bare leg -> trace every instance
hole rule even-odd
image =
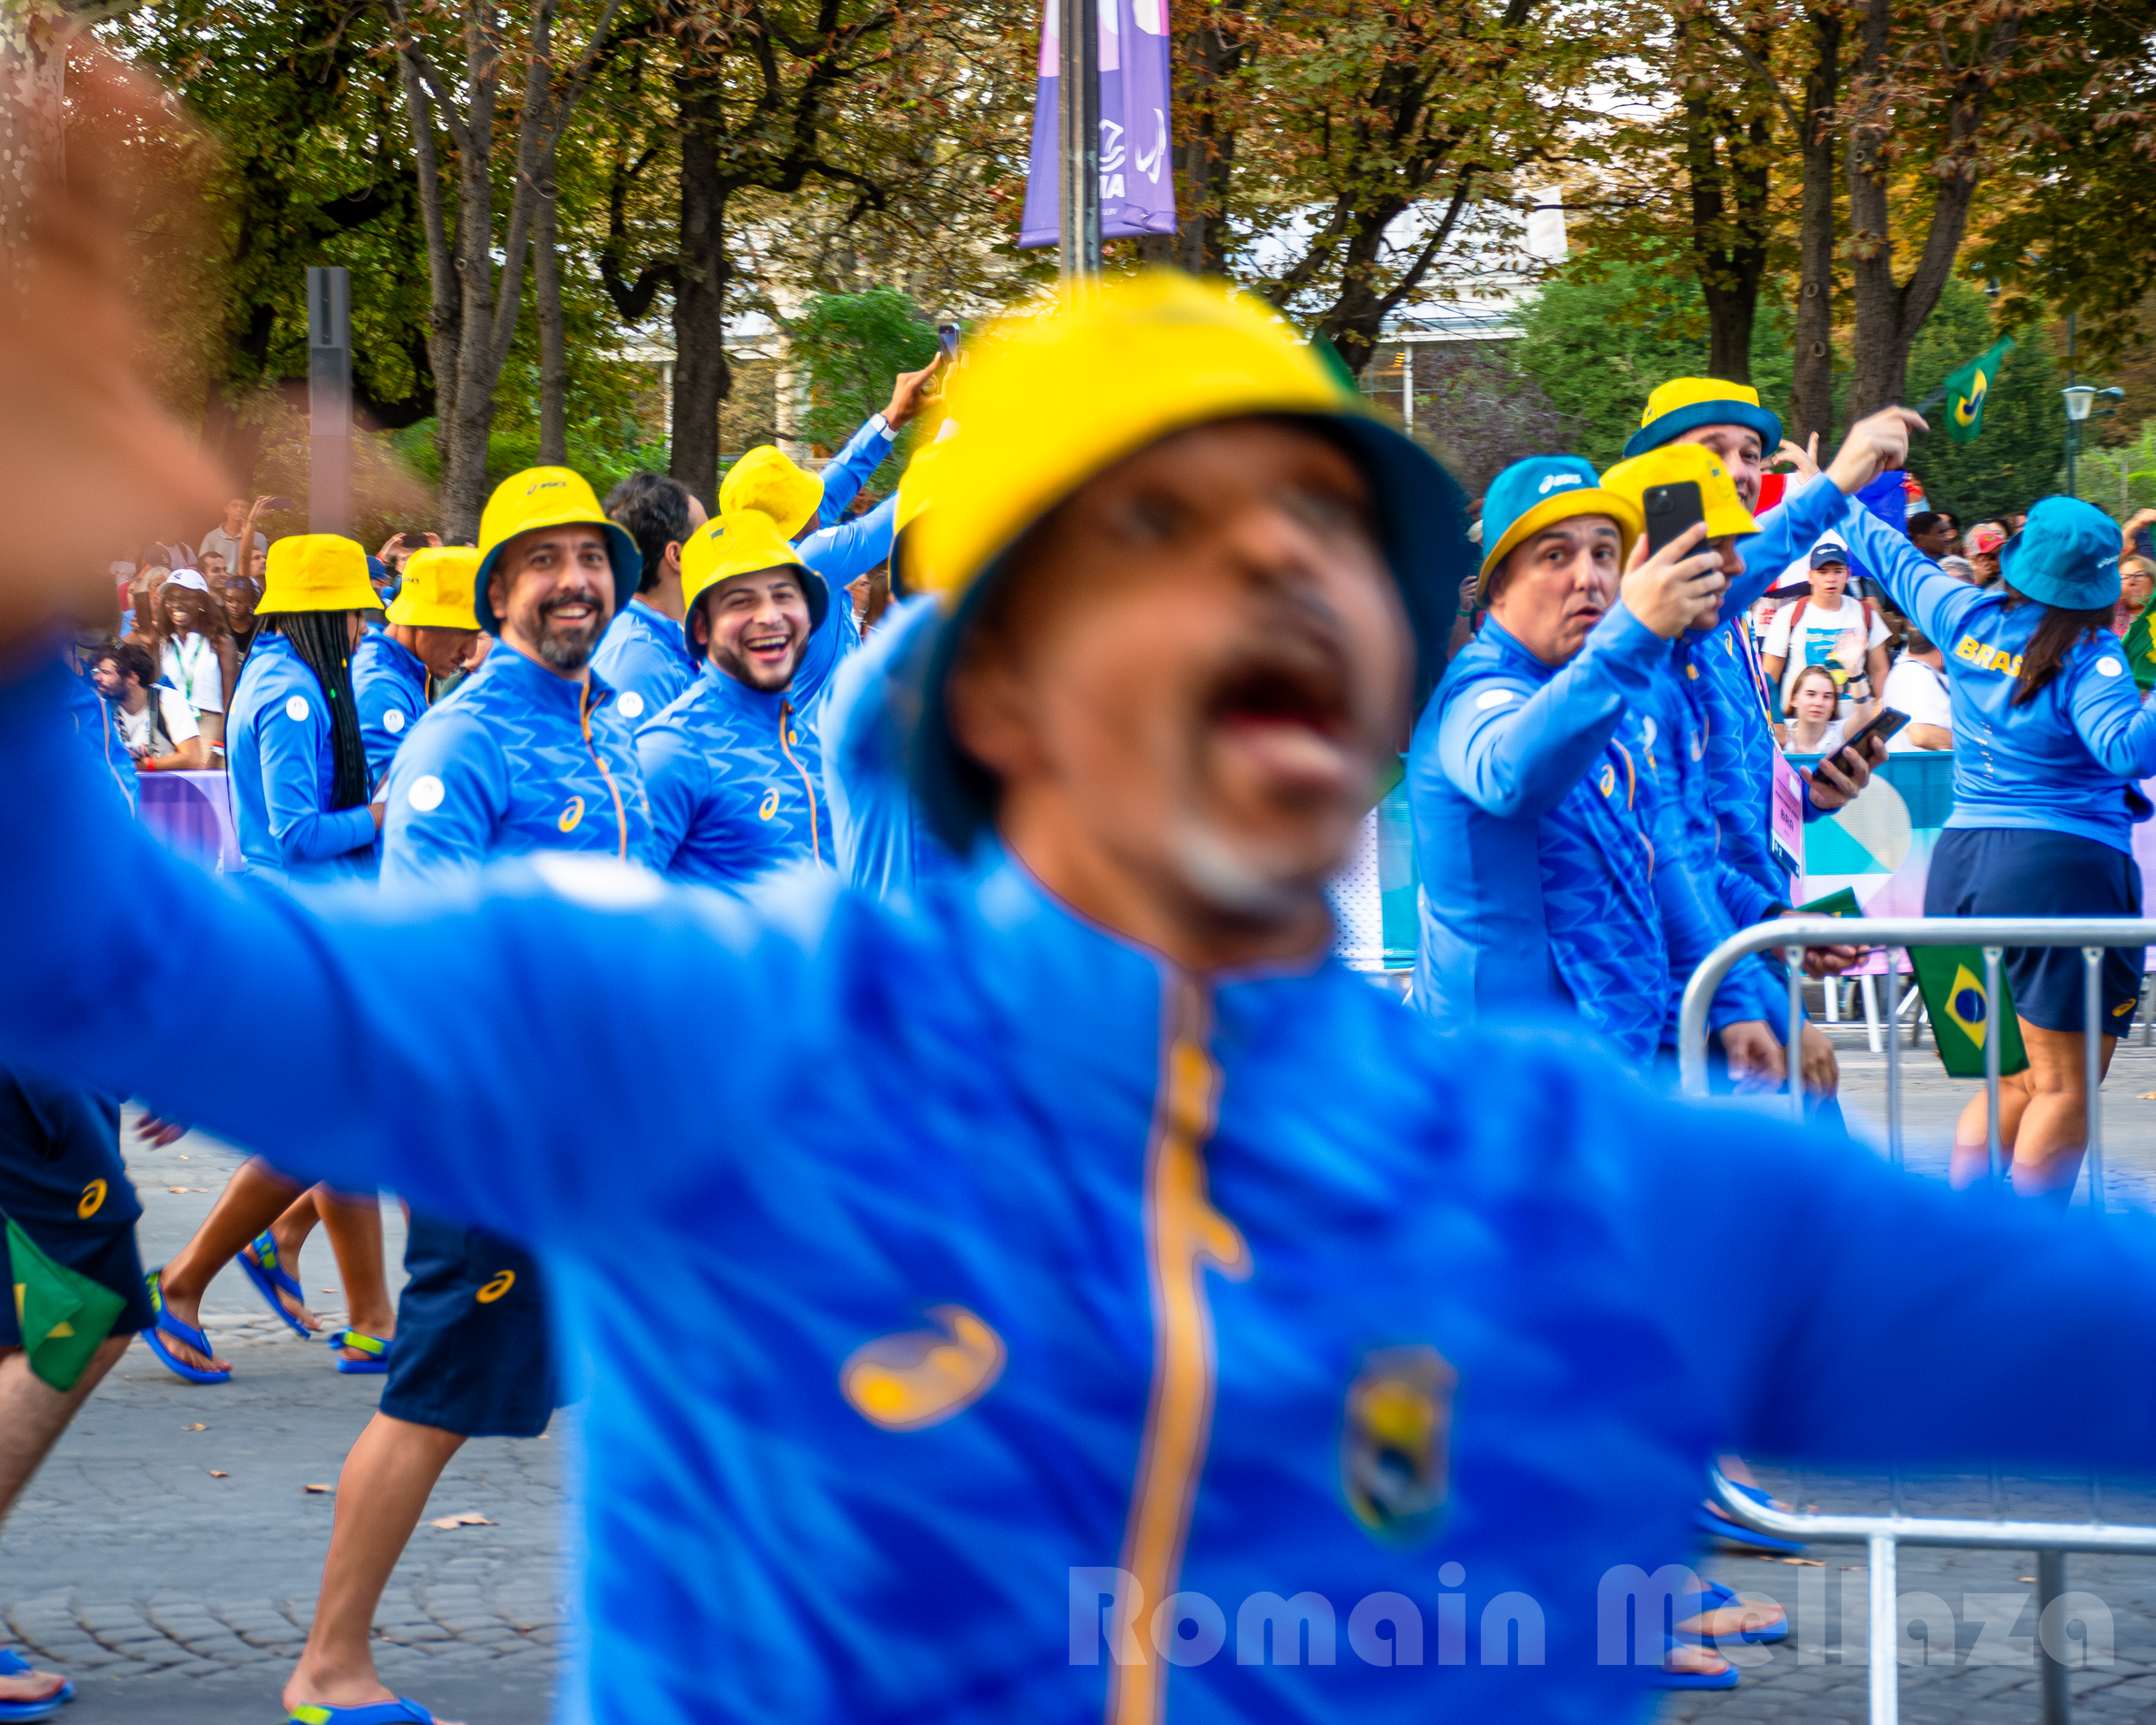
[[[444,1469],[466,1440],[459,1434],[376,1413],[348,1455],[340,1477],[330,1544],[309,1639],[282,1694],[287,1710],[304,1704],[356,1707],[395,1699],[376,1676],[371,1654],[372,1619],[383,1592]]]
[[[395,1334],[395,1306],[389,1295],[384,1264],[380,1200],[378,1195],[345,1196],[322,1185],[314,1191],[338,1262],[347,1300],[348,1327],[362,1334],[387,1340]],[[339,1350],[350,1360],[368,1357],[354,1349]]]
[[[77,1411],[105,1374],[125,1352],[133,1337],[116,1335],[100,1346],[72,1389],[64,1393],[52,1389],[30,1371],[27,1355],[19,1348],[0,1349],[0,1519],[5,1515]],[[0,1702],[28,1702],[47,1699],[66,1681],[57,1673],[34,1672],[15,1676],[0,1676]]]
[[[210,1280],[237,1256],[240,1250],[287,1211],[302,1189],[255,1158],[248,1159],[233,1175],[194,1236],[164,1267],[159,1282],[166,1303],[178,1318],[199,1328],[201,1300]],[[226,1362],[208,1358],[168,1336],[162,1339],[177,1357],[200,1369],[225,1369]]]
[[[1957,1119],[1950,1171],[1950,1184],[1957,1191],[1985,1182],[1990,1174],[1987,1138],[1988,1097],[1980,1087]],[[2000,1137],[2003,1157],[2010,1166],[2021,1123],[2031,1098],[2027,1074],[2003,1075],[2000,1083]]]
[[[299,1267],[301,1249],[321,1219],[315,1197],[319,1189],[309,1189],[292,1203],[268,1228],[275,1242],[279,1265],[295,1282],[304,1283]],[[320,1328],[320,1322],[304,1303],[280,1290],[278,1303],[292,1318],[312,1330]],[[251,1255],[251,1246],[242,1248],[243,1254]]]
[[[2021,1027],[2031,1065],[2025,1077],[2031,1095],[2014,1140],[2013,1182],[2016,1193],[2024,1197],[2056,1195],[2062,1203],[2076,1182],[2086,1144],[2088,1098],[2084,1064],[2085,1045],[2083,1034],[2043,1030],[2023,1021]],[[2099,1049],[2099,1076],[2107,1072],[2117,1038],[2105,1036]]]

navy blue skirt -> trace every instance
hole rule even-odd
[[[2046,830],[2013,828],[1948,828],[1940,836],[1928,871],[1924,910],[1926,916],[2140,917],[2142,911],[2140,871],[2132,856],[2092,839]],[[2002,964],[2020,1019],[2051,1031],[2078,1034],[2084,1030],[2084,962],[2080,947],[2007,947]],[[2109,948],[2101,967],[2100,993],[2105,1034],[2122,1037],[2132,1025],[2140,992],[2145,948]]]
[[[409,1279],[399,1298],[396,1336],[379,1410],[391,1417],[468,1436],[535,1437],[545,1430],[553,1410],[563,1403],[539,1267],[528,1251],[501,1238],[415,1211],[412,1215],[405,1259]]]

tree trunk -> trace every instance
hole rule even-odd
[[[1221,19],[1240,10],[1236,4],[1206,8],[1187,37],[1184,52],[1179,57],[1186,117],[1182,128],[1185,141],[1178,148],[1182,208],[1173,261],[1193,274],[1225,275],[1226,263],[1222,240],[1224,207],[1233,175],[1236,135],[1233,128],[1221,125],[1213,97],[1222,80],[1241,65],[1244,49],[1222,29]]]
[[[0,0],[0,265],[8,282],[20,289],[29,229],[42,182],[58,183],[65,176],[63,104],[67,40],[74,28],[59,5],[42,0]]]
[[[717,96],[699,89],[679,98],[680,142],[679,277],[674,298],[675,369],[670,473],[716,513],[719,461],[718,409],[730,390],[730,374],[724,349],[724,299],[731,274],[723,231],[728,194],[718,154],[718,129],[723,123]]]
[[[1815,58],[1804,87],[1800,229],[1800,286],[1795,317],[1795,352],[1788,436],[1801,446],[1816,433],[1823,459],[1832,446],[1833,301],[1836,200],[1840,149],[1833,117],[1838,96],[1843,20],[1837,9],[1809,12]]]
[[[562,466],[567,463],[566,429],[567,382],[558,234],[558,186],[551,165],[539,190],[534,239],[534,275],[535,307],[541,344],[541,379],[539,459],[542,465]]]

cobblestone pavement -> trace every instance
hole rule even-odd
[[[334,1487],[345,1453],[373,1411],[382,1379],[338,1375],[326,1349],[285,1329],[236,1268],[219,1277],[205,1302],[208,1329],[235,1376],[225,1387],[190,1387],[167,1372],[141,1345],[132,1349],[84,1409],[0,1531],[0,1637],[75,1678],[80,1694],[67,1724],[273,1725],[285,1716],[277,1698],[309,1624],[330,1527]],[[421,1524],[391,1581],[376,1619],[377,1662],[385,1683],[449,1719],[481,1725],[537,1725],[547,1717],[563,1612],[558,1600],[562,1449],[574,1440],[573,1415],[566,1412],[540,1440],[474,1440],[452,1463],[429,1504],[429,1517],[477,1513],[487,1524],[444,1531]],[[140,1236],[146,1265],[157,1265],[192,1234],[238,1159],[193,1135],[164,1151],[130,1151],[130,1168],[146,1208]],[[339,1313],[345,1303],[326,1239],[318,1230],[301,1257],[301,1279],[318,1313]],[[383,1211],[391,1266],[401,1264],[402,1216],[393,1204]]]
[[[335,1484],[344,1453],[373,1410],[380,1380],[336,1375],[323,1349],[289,1334],[233,1270],[210,1289],[207,1323],[236,1373],[225,1387],[187,1387],[133,1349],[85,1409],[0,1532],[0,1615],[5,1637],[74,1676],[81,1694],[69,1724],[208,1725],[282,1719],[277,1696],[309,1623],[334,1499],[307,1486]],[[452,1463],[429,1507],[429,1517],[477,1513],[486,1524],[419,1531],[386,1595],[376,1628],[383,1680],[449,1718],[482,1725],[535,1725],[546,1717],[564,1618],[558,1598],[563,1448],[576,1440],[573,1412],[540,1440],[475,1440]],[[2038,1717],[2029,1555],[1905,1550],[1898,1584],[1905,1611],[1944,1613],[1955,1630],[1952,1664],[1942,1630],[1926,1663],[1902,1666],[1902,1716],[1913,1725],[2033,1725]],[[1742,1649],[1747,1676],[1736,1691],[1668,1697],[1661,1721],[1863,1721],[1869,1670],[1843,1653],[1861,1646],[1866,1574],[1856,1550],[1819,1546],[1804,1565],[1720,1554],[1704,1562],[1704,1573],[1790,1607],[1798,1632],[1781,1646]],[[2069,1586],[2098,1594],[2113,1616],[2113,1663],[2074,1674],[2077,1708],[2090,1721],[2156,1715],[2156,1560],[2069,1557]],[[236,1162],[223,1148],[193,1136],[166,1150],[130,1154],[146,1212],[140,1233],[146,1264],[158,1264],[191,1234]],[[2113,1199],[2156,1210],[2156,1052],[2126,1047],[2105,1093]],[[1928,1048],[1909,1052],[1904,1067],[1910,1166],[1941,1172],[1953,1116],[1973,1087],[1944,1080]],[[1884,1068],[1858,1031],[1841,1030],[1845,1096],[1854,1130],[1882,1138]],[[1883,1481],[1774,1474],[1765,1476],[1783,1495],[1834,1508],[1883,1505]],[[2082,1482],[2012,1482],[2012,1513],[2079,1520],[2090,1513]],[[1912,1506],[1928,1513],[1988,1513],[1986,1482],[1944,1479],[1910,1486]],[[319,1234],[302,1259],[302,1280],[325,1316],[343,1307],[332,1258]],[[2103,1507],[2112,1518],[2156,1523],[2156,1494],[2110,1482]],[[391,1264],[401,1257],[401,1219],[385,1209]]]

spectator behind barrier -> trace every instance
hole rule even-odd
[[[161,680],[179,692],[195,713],[197,724],[213,757],[221,756],[225,735],[225,716],[238,680],[239,660],[221,605],[211,604],[209,582],[194,569],[175,569],[159,589],[155,608],[160,612],[158,667]]]
[[[2003,521],[1990,519],[1971,526],[1965,539],[1966,553],[1975,572],[1976,584],[1985,589],[1997,586],[2000,577],[2000,552],[2008,537],[2008,530]]]
[[[108,708],[119,741],[140,771],[201,771],[209,765],[208,749],[191,707],[176,691],[156,682],[156,665],[146,650],[133,642],[122,642],[96,650],[91,659],[91,680]]]
[[[1795,675],[1784,704],[1784,722],[1777,726],[1778,741],[1788,753],[1804,756],[1833,754],[1841,747],[1846,736],[1844,725],[1834,717],[1841,692],[1832,672],[1824,664],[1803,666]]]
[[[2114,606],[2110,627],[2113,635],[2123,638],[2148,605],[2152,592],[2156,590],[2156,574],[2145,559],[2130,556],[2122,558],[2121,563],[2121,597]]]
[[[1812,665],[1826,665],[1833,675],[1841,695],[1837,714],[1847,724],[1861,725],[1868,716],[1886,675],[1888,631],[1872,600],[1851,600],[1846,591],[1849,576],[1849,552],[1842,545],[1826,543],[1811,552],[1811,593],[1776,616],[1762,649],[1762,668],[1769,680],[1778,683],[1784,711],[1791,711],[1797,672]]]
[[[1883,699],[1886,707],[1908,715],[1910,722],[1889,741],[1889,752],[1941,751],[1954,748],[1952,707],[1942,650],[1911,622],[1905,627],[1905,649],[1886,677]]]
[[[1952,553],[1959,536],[1957,524],[1950,513],[1927,511],[1912,515],[1908,520],[1906,532],[1910,542],[1935,562]]]

